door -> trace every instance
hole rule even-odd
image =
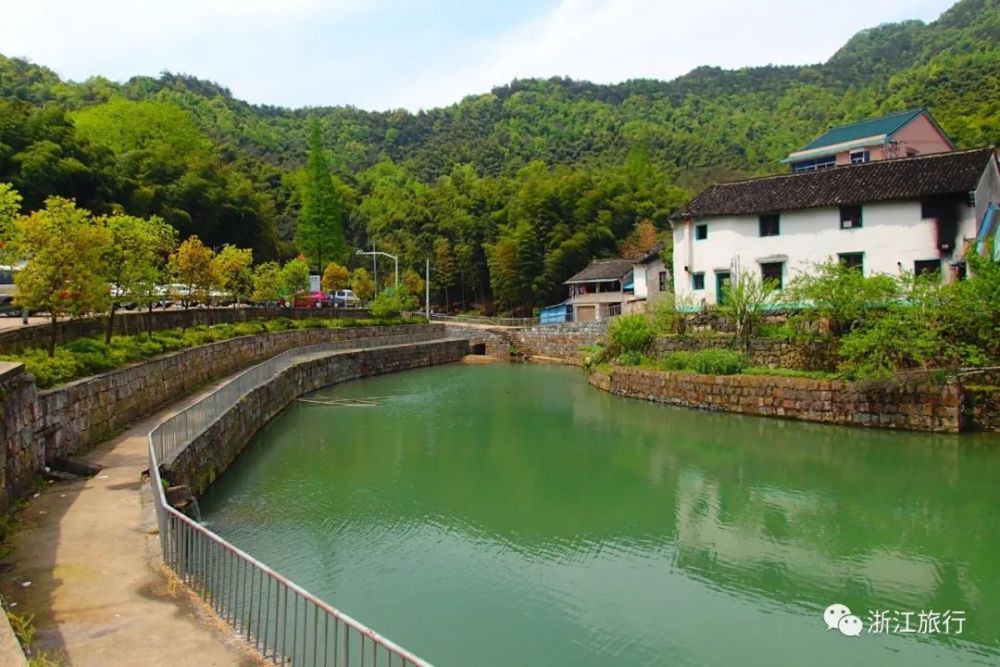
[[[581,322],[592,321],[596,321],[596,310],[595,306],[576,306],[576,321]]]
[[[725,305],[726,298],[726,287],[730,285],[731,281],[731,274],[728,272],[718,272],[716,275],[716,303],[719,305]]]

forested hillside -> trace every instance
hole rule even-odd
[[[346,107],[292,110],[248,105],[217,84],[178,74],[135,78],[121,84],[97,77],[80,83],[63,81],[46,67],[0,56],[0,182],[10,182],[22,193],[26,210],[37,208],[50,193],[71,196],[93,211],[162,216],[184,236],[196,233],[212,245],[230,242],[253,248],[256,261],[291,255],[310,116],[319,117],[344,206],[348,243],[399,251],[405,265],[420,266],[428,255],[436,265],[435,285],[466,302],[494,295],[502,307],[543,305],[559,298],[559,283],[594,256],[613,253],[640,220],[648,219],[664,231],[668,214],[708,181],[780,170],[779,159],[831,125],[905,108],[927,106],[960,147],[990,144],[1000,139],[1000,0],[962,0],[930,25],[915,21],[882,26],[857,34],[825,64],[724,70],[702,67],[671,82],[636,80],[610,86],[562,79],[516,81],[444,108],[418,112],[372,112]]]

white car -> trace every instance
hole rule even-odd
[[[333,307],[342,308],[349,307],[351,308],[360,306],[360,298],[356,296],[352,290],[348,289],[338,290],[329,296]]]

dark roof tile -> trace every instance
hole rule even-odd
[[[564,282],[566,284],[586,282],[619,280],[632,270],[633,261],[624,259],[612,259],[608,260],[594,260],[582,270]]]
[[[916,199],[937,195],[964,193],[974,190],[986,166],[993,155],[993,148],[977,149],[850,165],[810,172],[777,175],[714,185],[705,190],[671,217],[675,219],[730,215],[746,215],[883,201]]]

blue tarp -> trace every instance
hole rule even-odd
[[[541,324],[552,324],[572,321],[572,306],[569,304],[560,304],[543,308],[540,312],[539,320]]]
[[[993,258],[1000,260],[1000,228],[1000,208],[991,203],[985,214],[976,239],[976,251],[982,253],[988,240],[992,238],[994,243],[993,250]]]

